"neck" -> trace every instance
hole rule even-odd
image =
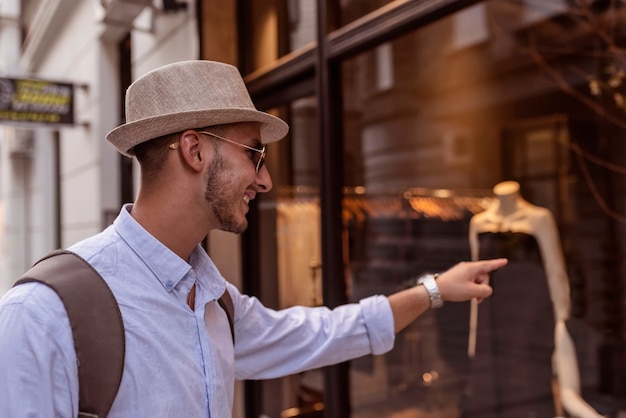
[[[140,192],[130,213],[147,231],[181,258],[188,261],[190,256],[196,245],[202,241],[207,232],[198,223],[201,218],[202,214],[193,212],[192,207],[170,203],[184,201],[182,198],[160,199],[154,195],[147,195]],[[176,191],[171,191],[171,196],[176,196]]]
[[[519,193],[519,184],[515,182],[509,181],[498,184],[494,188],[494,193],[497,199],[498,203],[496,211],[500,216],[507,216],[512,214],[519,208],[519,204],[521,200],[521,197]]]
[[[497,196],[499,204],[497,211],[500,215],[505,216],[509,215],[515,212],[518,208],[518,204],[520,197],[518,193],[513,193],[515,194],[503,195]]]

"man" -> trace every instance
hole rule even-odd
[[[123,154],[137,157],[141,167],[141,187],[135,202],[124,206],[114,224],[101,233],[69,248],[84,258],[102,275],[117,299],[125,325],[126,351],[123,378],[109,417],[228,417],[232,416],[234,380],[272,378],[332,364],[367,354],[381,354],[393,348],[394,335],[439,300],[460,301],[489,296],[488,272],[506,264],[506,259],[458,264],[425,286],[417,286],[389,297],[375,296],[336,309],[296,307],[281,311],[268,310],[255,298],[243,295],[223,278],[199,243],[214,228],[241,234],[246,229],[249,204],[258,194],[272,189],[271,177],[264,164],[265,144],[283,138],[289,129],[281,119],[256,110],[236,67],[208,61],[190,61],[168,65],[144,75],[129,87],[126,97],[127,123],[109,132],[107,139]],[[57,295],[44,285],[33,283],[19,285],[6,294],[0,305],[0,417],[44,416],[75,417],[78,412],[78,389],[76,356],[67,315]],[[229,292],[234,306],[235,345],[232,339],[226,313],[216,302],[225,291]]]

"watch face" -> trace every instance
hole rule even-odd
[[[430,274],[426,274],[418,279],[418,283],[423,285],[427,291],[431,304],[431,308],[435,309],[443,306],[443,302],[436,280],[437,275]]]
[[[435,274],[427,273],[422,275],[417,278],[417,285],[421,285],[422,284],[428,279],[432,277],[434,279],[438,278],[438,274]]]
[[[0,78],[0,110],[4,110],[11,107],[12,99],[14,92],[14,88],[13,83],[9,80]]]

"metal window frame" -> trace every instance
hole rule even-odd
[[[317,5],[318,33],[317,41],[308,47],[283,56],[272,65],[245,75],[244,80],[257,107],[264,110],[284,104],[295,98],[315,93],[318,101],[318,125],[320,154],[320,191],[322,259],[323,268],[322,277],[325,305],[333,307],[347,302],[344,281],[332,279],[343,276],[342,241],[341,237],[342,225],[341,212],[343,181],[343,166],[342,162],[343,140],[341,84],[341,65],[342,61],[396,38],[479,2],[475,0],[396,0],[361,18],[333,30],[338,1],[334,0],[320,0]],[[324,416],[328,418],[344,418],[350,416],[349,365],[345,363],[327,367],[325,371]],[[261,387],[257,384],[246,385],[246,402],[247,416],[258,416]],[[249,255],[244,273],[258,271],[254,255],[255,244],[248,234],[242,241],[243,251]],[[245,0],[239,0],[239,10],[246,10]],[[241,50],[240,58],[245,61],[246,51]]]

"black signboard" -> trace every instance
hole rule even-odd
[[[0,123],[29,124],[74,124],[73,84],[31,79],[0,78]]]

